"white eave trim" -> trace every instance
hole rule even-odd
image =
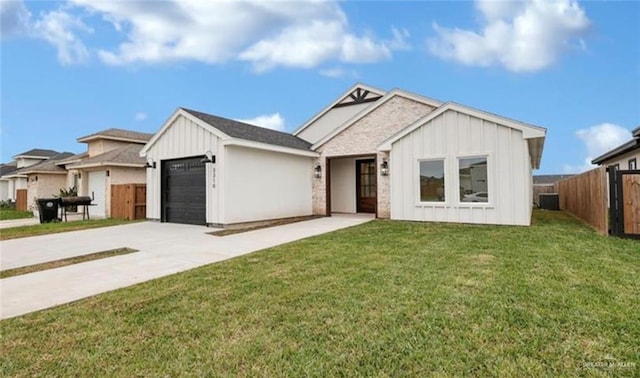
[[[471,108],[452,102],[448,102],[433,111],[397,133],[378,145],[378,150],[383,151],[389,151],[394,143],[423,125],[439,116],[448,110],[452,110],[504,126],[519,130],[523,132],[523,139],[545,138],[546,134],[546,129],[486,112]]]
[[[221,139],[229,139],[230,137],[214,127],[194,116],[188,112],[181,108],[178,108],[168,119],[163,125],[145,145],[140,151],[139,156],[146,157],[146,154],[148,151],[157,141],[171,126],[179,116],[185,117],[216,136]]]
[[[6,179],[21,178],[27,178],[27,176],[23,174],[9,174],[11,175],[2,176],[2,179]]]
[[[374,111],[375,110],[394,97],[398,96],[402,97],[427,105],[437,108],[441,106],[443,102],[399,89],[394,89],[389,92],[370,106],[358,113],[318,141],[311,147],[314,150],[318,148],[355,123]]]
[[[320,155],[316,152],[303,150],[281,146],[251,141],[240,139],[228,139],[221,142],[222,146],[236,146],[257,149],[268,151],[300,156],[309,157],[319,157]]]
[[[17,155],[12,157],[13,160],[24,159],[28,159],[47,160],[51,158],[51,157],[40,156],[34,155]]]
[[[336,100],[319,112],[304,124],[294,131],[292,135],[296,136],[305,129],[328,112],[335,106],[345,99],[354,91],[358,88],[360,88],[379,95],[384,97],[385,91],[360,83],[356,83],[336,99]]]
[[[25,175],[42,174],[62,175],[67,175],[67,172],[65,171],[42,171],[34,170],[36,171],[32,171],[24,172]]]

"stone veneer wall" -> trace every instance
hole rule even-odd
[[[319,163],[322,168],[322,178],[313,180],[313,213],[317,215],[326,215],[326,158],[339,156],[370,155],[377,157],[378,212],[378,218],[390,218],[390,183],[389,176],[380,175],[379,166],[384,159],[388,159],[387,153],[377,151],[377,147],[380,143],[435,109],[431,106],[397,95],[378,108],[321,146],[317,150],[322,156],[314,161],[314,167]]]

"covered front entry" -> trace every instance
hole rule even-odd
[[[206,186],[205,163],[202,162],[202,157],[189,158],[164,161],[162,165],[162,221],[167,222],[206,225]]]
[[[377,180],[376,159],[372,156],[356,157],[336,157],[328,159],[327,202],[329,213],[371,213],[375,214],[377,209]]]

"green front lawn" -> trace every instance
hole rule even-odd
[[[0,221],[18,219],[28,218],[32,218],[33,217],[33,213],[29,211],[20,211],[12,209],[0,209]]]
[[[640,374],[640,242],[603,237],[561,212],[537,212],[534,227],[502,227],[379,221],[304,240],[109,293],[75,303],[1,322],[2,375],[83,376],[306,376],[556,376],[631,376]]]

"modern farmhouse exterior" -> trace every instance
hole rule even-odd
[[[453,103],[445,103],[398,89],[387,92],[362,84],[356,84],[292,134],[278,132],[186,109],[179,108],[141,151],[147,159],[147,215],[150,219],[173,222],[223,225],[313,214],[329,216],[333,213],[372,213],[381,218],[427,221],[525,225],[530,224],[532,201],[532,170],[539,167],[545,136],[545,129]]]

